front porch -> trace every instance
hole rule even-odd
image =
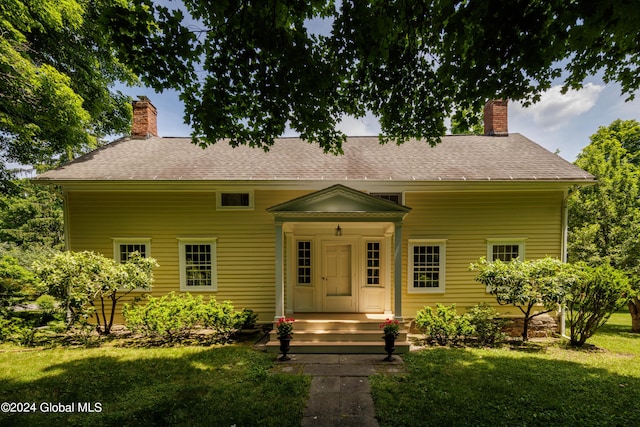
[[[292,313],[340,313],[340,319],[348,319],[347,314],[364,313],[383,313],[384,318],[402,319],[402,222],[411,209],[400,204],[340,185],[333,186],[280,204],[266,210],[274,216],[276,261],[275,274],[275,320],[281,317],[292,317]]]
[[[382,314],[348,313],[296,313],[289,316],[295,318],[293,338],[291,342],[291,354],[376,354],[385,355],[384,342],[380,326],[389,316]],[[400,334],[397,339],[394,354],[408,353],[410,344],[407,340],[407,332],[406,328],[401,328]],[[279,344],[275,329],[269,334],[269,341],[266,348],[268,353],[279,353]]]

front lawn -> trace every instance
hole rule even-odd
[[[240,345],[219,347],[127,348],[110,347],[73,349],[65,348],[29,351],[9,351],[0,353],[0,402],[14,402],[14,411],[19,404],[27,403],[36,413],[7,413],[5,405],[0,413],[0,425],[24,426],[85,425],[103,425],[136,426],[140,425],[291,426],[300,425],[311,379],[300,375],[273,374],[268,371],[272,364],[273,357]],[[71,409],[70,413],[53,412]]]
[[[628,333],[630,326],[630,314],[619,313],[613,316],[606,326],[587,342],[599,346],[576,350],[567,348],[560,344],[533,344],[517,349],[474,349],[430,348],[404,356],[408,371],[404,376],[375,376],[370,379],[378,419],[382,426],[579,426],[622,426],[637,424],[640,414],[640,335]]]

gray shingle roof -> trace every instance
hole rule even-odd
[[[511,134],[506,137],[463,135],[445,136],[437,147],[431,147],[425,142],[414,140],[399,146],[392,144],[380,145],[376,137],[350,137],[344,145],[344,155],[338,156],[323,153],[317,144],[310,144],[297,138],[279,138],[269,152],[247,147],[231,148],[225,140],[203,149],[193,144],[190,138],[172,138],[152,137],[148,139],[123,138],[38,177],[37,181],[97,180],[101,181],[136,180],[144,181],[153,180],[254,180],[258,181],[307,180],[353,181],[366,180],[403,181],[485,181],[489,180],[512,181],[548,180],[557,181],[594,181],[591,175],[519,134]]]

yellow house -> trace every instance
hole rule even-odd
[[[39,183],[60,186],[65,200],[66,241],[69,251],[93,250],[120,260],[137,250],[158,260],[153,296],[175,291],[213,295],[219,300],[231,300],[236,308],[252,308],[264,322],[283,316],[301,316],[305,313],[372,314],[380,317],[411,318],[426,305],[455,303],[462,308],[493,299],[468,270],[469,264],[483,256],[493,259],[564,257],[566,249],[566,203],[571,187],[593,183],[594,177],[519,134],[507,133],[507,101],[490,101],[485,108],[485,135],[446,135],[435,148],[417,139],[401,145],[380,145],[376,137],[350,137],[344,145],[344,156],[327,155],[316,145],[294,138],[279,138],[269,152],[245,147],[231,148],[224,140],[203,150],[186,138],[157,137],[155,107],[146,99],[135,101],[133,133],[34,179]]]

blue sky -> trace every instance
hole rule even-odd
[[[589,142],[589,138],[600,126],[607,126],[616,119],[640,121],[640,98],[630,102],[625,102],[625,97],[621,96],[619,86],[615,85],[606,85],[594,77],[579,91],[571,91],[564,95],[560,93],[560,86],[555,86],[544,94],[540,102],[525,109],[516,102],[509,102],[509,132],[520,133],[553,152],[558,150],[561,157],[573,162],[579,153]],[[161,136],[189,136],[192,130],[183,122],[184,106],[175,91],[169,91],[159,94],[148,88],[134,87],[123,91],[133,97],[144,95],[149,97],[158,110],[158,131]],[[339,127],[343,131],[350,136],[377,135],[380,130],[376,117],[368,116],[360,119],[345,117]],[[287,132],[284,136],[295,136],[294,132]]]

